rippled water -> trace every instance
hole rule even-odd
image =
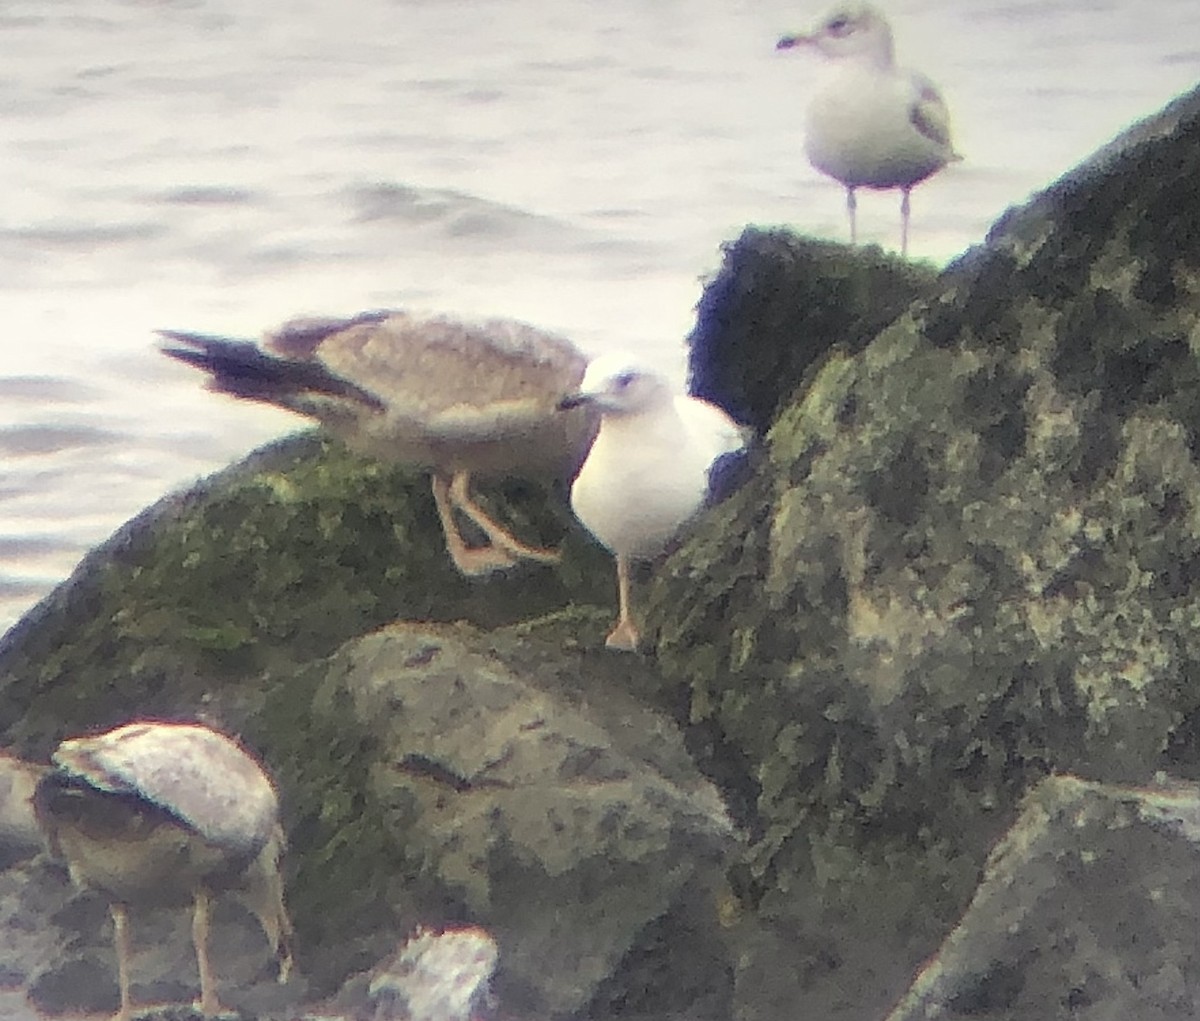
[[[809,169],[801,156],[801,110],[819,71],[810,56],[774,53],[776,36],[811,24],[822,8],[765,0],[357,0],[279,4],[241,0],[12,0],[1,8],[0,284],[6,328],[0,343],[0,630],[69,571],[82,552],[147,503],[297,425],[289,416],[204,393],[193,373],[155,354],[152,330],[171,326],[250,335],[289,316],[404,304],[473,316],[510,315],[568,333],[589,350],[636,345],[677,376],[701,278],[719,265],[719,244],[753,221],[844,237],[841,190]],[[1112,136],[1200,79],[1200,6],[1193,1],[899,0],[889,5],[902,57],[931,74],[947,92],[964,161],[922,186],[914,195],[913,254],[942,261],[981,239],[991,221]],[[896,244],[896,197],[864,194],[859,225],[866,239]]]

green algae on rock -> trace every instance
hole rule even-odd
[[[659,574],[646,622],[666,679],[691,685],[693,718],[710,720],[744,763],[744,786],[758,791],[753,827],[761,835],[743,863],[745,901],[801,944],[816,939],[835,977],[780,993],[797,1013],[829,1011],[828,984],[863,989],[848,1017],[882,1010],[966,906],[990,844],[1011,820],[1023,791],[1051,770],[1067,770],[1111,782],[1144,781],[1163,767],[1194,775],[1200,768],[1194,722],[1200,717],[1200,615],[1194,596],[1200,550],[1200,483],[1195,436],[1200,417],[1200,242],[1200,98],[1197,91],[1080,173],[1067,176],[942,274],[937,293],[910,306],[860,351],[833,351],[777,419],[767,438],[767,465],[748,487],[708,517]],[[742,252],[741,273],[749,283],[776,270]],[[792,328],[756,337],[767,351],[793,343]],[[741,980],[747,996],[759,996],[753,965]]]
[[[447,563],[434,510],[421,474],[355,457],[339,445],[308,435],[279,442],[181,495],[168,497],[130,522],[86,558],[71,577],[0,640],[0,690],[5,708],[0,728],[6,742],[42,758],[67,731],[122,722],[129,710],[171,718],[210,702],[255,697],[245,680],[326,655],[347,639],[396,619],[467,619],[491,627],[552,610],[571,601],[603,603],[608,584],[604,555],[572,521],[564,498],[534,484],[511,482],[499,487],[522,534],[564,543],[564,562],[554,567],[526,567],[486,580],[464,579]]]

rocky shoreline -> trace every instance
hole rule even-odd
[[[985,241],[939,274],[880,254],[752,228],[728,246],[692,335],[692,388],[757,425],[763,440],[748,480],[704,517],[638,588],[647,613],[644,657],[603,650],[612,604],[609,560],[572,521],[561,491],[513,482],[489,491],[495,512],[532,540],[564,547],[562,564],[467,581],[447,564],[422,475],[361,460],[310,434],[283,441],[134,519],[0,641],[0,746],[39,763],[62,737],[140,716],[200,719],[241,736],[275,774],[290,844],[284,875],[297,934],[298,977],[282,986],[261,971],[254,923],[231,908],[215,917],[227,1000],[248,1018],[406,1016],[370,976],[417,929],[481,927],[499,947],[490,1012],[500,1018],[652,1019],[1187,1018],[1200,1013],[1194,886],[1200,878],[1200,617],[1193,584],[1200,575],[1200,91],[1182,98],[1000,221]],[[115,1008],[111,945],[103,903],[72,891],[62,869],[39,854],[17,767],[0,774],[0,983],[42,1014],[83,1014]],[[185,923],[164,915],[137,935],[140,1000],[188,999],[196,984]]]

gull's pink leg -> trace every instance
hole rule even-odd
[[[434,473],[431,482],[433,495],[445,538],[447,550],[460,573],[467,576],[482,575],[513,566],[517,558],[511,553],[493,545],[485,547],[473,548],[467,546],[458,529],[453,512],[454,503],[451,497],[451,482],[439,473]]]
[[[629,566],[627,558],[619,554],[616,556],[618,583],[619,611],[618,620],[606,639],[606,647],[622,651],[636,651],[640,633],[632,618],[630,607],[630,589]]]
[[[491,518],[471,497],[469,491],[469,472],[460,471],[453,476],[449,488],[449,496],[452,504],[460,510],[486,534],[492,545],[517,557],[544,563],[556,563],[562,558],[558,551],[528,545],[523,543]]]

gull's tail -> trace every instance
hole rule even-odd
[[[158,334],[169,344],[160,349],[166,355],[209,373],[208,388],[214,391],[273,404],[310,416],[323,418],[322,407],[330,397],[378,411],[384,410],[384,404],[379,398],[356,384],[336,375],[317,360],[278,357],[265,352],[250,342],[197,333],[161,329]]]

